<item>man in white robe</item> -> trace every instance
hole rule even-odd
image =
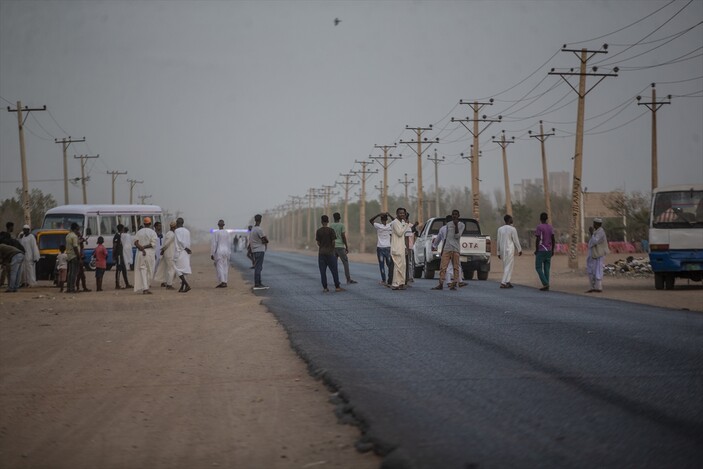
[[[133,271],[134,260],[133,251],[133,242],[132,237],[129,230],[129,227],[125,225],[124,230],[121,236],[121,240],[123,249],[123,257],[126,268]]]
[[[182,282],[178,292],[189,292],[191,288],[186,279],[186,275],[191,274],[190,255],[191,257],[191,239],[189,230],[183,226],[185,221],[180,217],[176,221],[177,227],[174,233],[175,235],[175,247],[174,260],[176,272]]]
[[[603,270],[605,262],[605,255],[609,252],[607,238],[604,230],[602,227],[602,218],[594,218],[593,225],[589,230],[591,234],[588,244],[588,252],[586,264],[586,268],[590,284],[590,289],[585,293],[598,293],[602,292],[602,286]]]
[[[213,260],[215,265],[217,278],[219,283],[215,288],[227,288],[230,255],[232,242],[229,232],[223,228],[225,224],[223,220],[218,220],[218,230],[214,230],[212,234],[211,245],[211,260]]]
[[[408,228],[408,225],[405,219],[406,215],[406,211],[403,207],[396,210],[396,217],[391,223],[391,256],[394,266],[392,284],[391,288],[394,290],[405,289],[406,267],[406,238],[405,234]]]
[[[510,282],[514,266],[514,255],[517,250],[519,256],[523,255],[517,231],[513,225],[513,218],[507,214],[504,217],[505,224],[498,229],[497,234],[497,254],[503,263],[503,273],[500,288],[514,288]]]
[[[37,285],[36,276],[36,264],[40,257],[40,255],[36,239],[32,233],[29,225],[23,225],[23,233],[19,240],[25,250],[22,271],[22,277],[21,284],[28,287],[33,287]]]
[[[136,234],[134,240],[134,245],[138,250],[135,261],[134,289],[135,293],[140,291],[144,294],[151,294],[150,287],[150,282],[154,275],[155,256],[155,252],[158,241],[158,237],[155,231],[151,227],[151,217],[144,217],[143,221],[144,225]]]
[[[175,250],[175,236],[176,222],[172,221],[170,224],[170,230],[164,235],[162,246],[160,250],[161,258],[155,277],[156,281],[160,282],[161,286],[167,289],[173,289],[173,281],[176,275],[174,260]]]

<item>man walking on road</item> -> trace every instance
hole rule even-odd
[[[517,231],[513,226],[513,218],[508,213],[504,217],[505,224],[497,230],[497,252],[498,258],[502,260],[503,264],[503,273],[500,288],[514,288],[510,282],[514,266],[514,255],[517,250],[518,256],[522,256],[522,252]]]
[[[335,254],[335,245],[336,235],[335,230],[328,226],[329,218],[327,215],[321,215],[321,222],[322,226],[316,231],[316,241],[319,248],[318,253],[318,264],[323,288],[323,292],[329,292],[326,273],[328,267],[331,272],[335,286],[335,291],[339,292],[344,291],[339,282],[338,267],[337,258]]]
[[[549,291],[550,275],[551,259],[554,253],[555,239],[552,226],[548,222],[548,214],[543,211],[540,215],[540,222],[535,231],[536,240],[535,261],[535,268],[539,277],[542,286],[541,291]]]
[[[261,274],[263,266],[264,257],[269,241],[260,225],[261,225],[262,217],[259,213],[254,216],[255,225],[251,230],[249,237],[249,246],[253,257],[254,265],[254,290],[262,290],[270,288],[261,282]]]
[[[180,216],[176,221],[176,230],[174,231],[175,241],[174,263],[177,274],[181,281],[181,285],[178,291],[185,293],[192,290],[186,279],[186,275],[191,274],[191,270],[190,257],[192,252],[190,248],[191,246],[191,239],[189,230],[184,227],[184,219]]]
[[[228,231],[224,229],[225,223],[221,218],[218,222],[218,230],[213,231],[211,242],[211,258],[214,262],[218,281],[219,283],[215,288],[227,288],[229,266],[229,262],[231,251],[231,239]]]
[[[347,242],[345,225],[340,222],[341,216],[339,212],[335,212],[333,215],[334,222],[329,225],[335,232],[336,236],[334,249],[336,257],[341,260],[343,265],[347,284],[353,284],[357,283],[356,281],[351,279],[348,258],[348,244]]]
[[[439,284],[431,289],[436,290],[442,290],[446,276],[448,263],[451,261],[453,265],[453,281],[448,285],[451,290],[456,290],[456,286],[460,278],[460,244],[461,236],[465,228],[465,224],[459,221],[460,213],[458,210],[452,210],[452,220],[447,225],[447,233],[442,252],[440,267]]]

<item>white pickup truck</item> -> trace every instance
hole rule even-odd
[[[465,225],[465,230],[461,238],[460,247],[460,257],[464,278],[468,280],[473,279],[475,271],[479,280],[487,280],[490,271],[491,251],[491,240],[489,236],[482,235],[478,221],[470,218],[459,218]],[[419,235],[414,244],[414,255],[415,259],[414,270],[414,278],[433,279],[437,270],[439,270],[443,242],[439,243],[435,250],[432,246],[432,242],[439,232],[440,228],[446,223],[444,218],[430,218],[418,230]]]

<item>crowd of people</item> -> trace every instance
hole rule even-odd
[[[112,263],[115,268],[115,289],[131,289],[140,294],[152,294],[152,283],[168,290],[174,290],[174,281],[181,280],[178,292],[185,293],[192,290],[187,278],[191,273],[191,236],[181,217],[169,223],[169,230],[164,235],[160,222],[152,223],[151,217],[145,217],[139,230],[132,236],[127,227],[118,224],[112,242]],[[405,290],[413,280],[414,262],[413,246],[419,223],[411,223],[406,209],[400,206],[393,216],[385,211],[368,219],[377,232],[376,252],[380,274],[380,284],[395,290]],[[264,290],[270,288],[262,283],[263,264],[269,241],[261,225],[262,216],[258,213],[254,218],[255,225],[249,227],[248,236],[231,238],[222,219],[218,221],[218,229],[212,232],[210,258],[214,264],[218,288],[227,288],[231,253],[244,245],[254,273],[254,290]],[[6,231],[0,232],[0,261],[3,265],[0,286],[7,280],[7,292],[16,292],[19,288],[36,286],[35,266],[39,258],[39,248],[29,226],[24,224],[21,236],[13,237],[14,223],[7,222]],[[343,292],[337,264],[341,260],[347,285],[358,283],[351,276],[348,258],[349,249],[345,225],[340,221],[341,215],[336,211],[331,224],[328,215],[322,215],[315,238],[318,246],[318,264],[323,292],[329,292],[327,270],[331,272],[335,292]],[[439,282],[432,290],[444,290],[445,283],[450,291],[465,286],[460,257],[460,241],[465,228],[458,210],[453,210],[432,242],[435,249],[442,243]],[[74,222],[56,259],[55,271],[56,284],[61,292],[73,293],[92,291],[87,287],[84,261],[85,239],[81,237],[81,227]],[[520,240],[511,215],[506,214],[496,237],[497,255],[504,265],[499,288],[513,288],[511,281],[516,256],[523,255]],[[609,252],[602,219],[596,217],[591,228],[586,266],[590,287],[587,293],[601,292],[605,255]],[[555,247],[554,231],[545,212],[535,230],[535,269],[543,291],[549,291],[551,262]],[[96,290],[103,291],[103,278],[108,266],[108,253],[101,235],[94,250]],[[134,283],[130,284],[128,274],[129,269],[134,269]]]

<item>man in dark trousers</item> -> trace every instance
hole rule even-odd
[[[125,227],[121,224],[117,224],[117,231],[113,238],[113,246],[112,250],[113,262],[115,266],[115,289],[121,289],[120,282],[120,272],[123,275],[125,286],[124,288],[133,288],[133,286],[129,284],[127,273],[127,267],[124,259],[122,242],[121,241],[121,234]]]
[[[316,231],[316,241],[319,247],[318,256],[318,264],[323,288],[323,292],[329,292],[326,274],[327,268],[331,270],[335,287],[335,291],[339,292],[344,291],[340,284],[339,280],[337,258],[335,254],[335,244],[336,234],[334,230],[328,226],[330,218],[326,215],[321,215],[321,222],[322,226]]]

